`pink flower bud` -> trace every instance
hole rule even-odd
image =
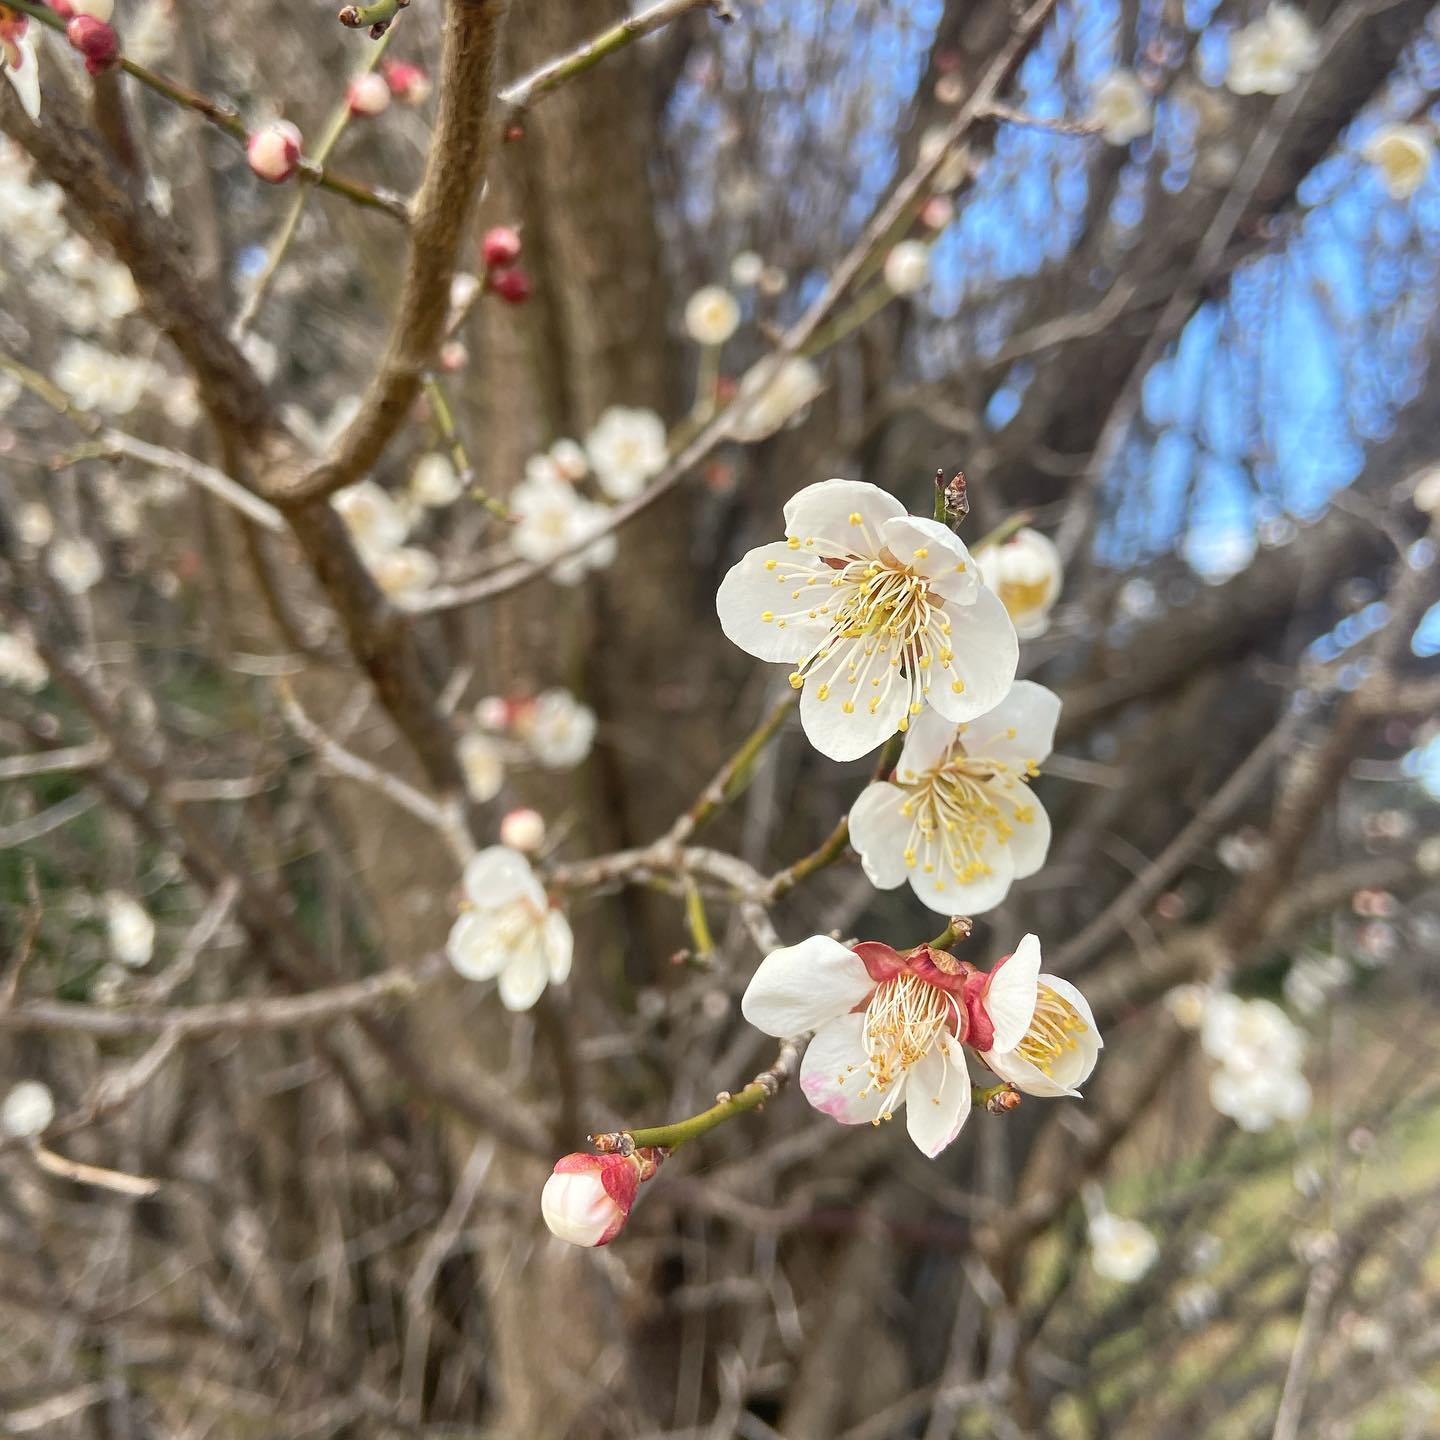
[[[482,698],[476,705],[475,712],[477,722],[483,729],[493,732],[501,732],[508,728],[511,720],[511,707],[509,702],[502,697],[493,695]]]
[[[483,262],[487,269],[500,270],[513,266],[519,259],[522,247],[521,236],[513,227],[497,226],[487,230],[482,240],[481,250]]]
[[[469,362],[468,348],[458,340],[450,340],[440,348],[439,357],[441,368],[447,373],[456,373],[464,369]]]
[[[559,1159],[541,1194],[541,1211],[547,1227],[561,1240],[577,1246],[596,1247],[610,1243],[623,1228],[635,1200],[641,1176],[640,1168],[633,1157],[576,1153]]]
[[[529,808],[518,808],[508,812],[502,819],[499,829],[499,837],[502,844],[527,853],[537,851],[544,842],[546,831],[545,820],[536,810]]]
[[[355,117],[377,116],[389,107],[391,99],[391,89],[383,77],[373,72],[368,72],[352,79],[347,90],[347,104],[351,115]]]
[[[301,154],[302,138],[298,128],[286,121],[276,121],[251,135],[247,144],[247,158],[251,169],[260,178],[270,183],[281,183],[289,179],[297,170]]]
[[[414,106],[423,103],[431,91],[431,84],[424,70],[412,63],[401,61],[386,61],[383,68],[384,78],[393,97],[402,103]]]
[[[106,22],[87,15],[76,15],[66,25],[66,36],[70,45],[85,58],[86,69],[93,76],[113,66],[119,54],[119,42],[115,32]]]
[[[487,287],[501,299],[511,304],[521,304],[528,300],[532,292],[532,284],[526,272],[517,267],[493,272],[487,279]]]

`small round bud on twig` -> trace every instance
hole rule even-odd
[[[413,106],[421,104],[430,95],[431,85],[429,78],[421,67],[412,63],[398,60],[384,62],[383,75],[393,97],[401,103]]]
[[[487,279],[487,288],[501,299],[511,304],[522,304],[530,298],[533,287],[528,274],[517,266],[491,274]]]
[[[247,160],[253,172],[268,183],[279,184],[291,178],[298,168],[302,150],[302,137],[297,127],[287,121],[276,121],[251,135],[247,143]]]
[[[112,27],[104,21],[89,15],[77,14],[66,25],[66,38],[70,45],[83,56],[88,73],[96,75],[110,68],[119,57],[118,37]]]
[[[1017,1109],[1022,1104],[1022,1097],[1019,1091],[1012,1087],[997,1090],[989,1095],[986,1101],[986,1110],[993,1115],[1001,1115]]]
[[[352,78],[347,90],[347,106],[352,117],[372,117],[383,113],[391,104],[391,93],[390,88],[383,77],[373,72],[368,72]]]
[[[486,269],[501,270],[514,266],[521,256],[522,242],[518,230],[509,226],[496,226],[486,230],[481,243],[481,255]]]
[[[535,809],[521,807],[510,811],[503,817],[499,829],[500,841],[504,844],[525,853],[532,853],[539,850],[545,841],[546,828],[544,819]]]

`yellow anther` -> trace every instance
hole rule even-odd
[[[791,686],[796,689],[802,688],[804,683],[804,677],[799,671],[790,673],[788,678]]]
[[[965,688],[964,682],[957,678],[952,684],[951,688],[954,693],[959,694],[964,692]]]
[[[929,552],[927,547],[922,547],[916,549],[913,553],[915,560],[923,560],[928,558]]]
[[[772,611],[766,610],[761,615],[762,622],[769,623],[774,621],[774,615]]]
[[[858,512],[851,512],[849,516],[849,523],[853,526],[860,526],[863,522],[863,516]]]

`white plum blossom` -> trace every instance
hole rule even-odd
[[[1061,702],[1051,691],[1033,682],[1017,681],[1001,704],[972,722],[956,724],[929,708],[912,721],[892,780],[873,783],[862,792],[850,812],[850,838],[873,885],[887,890],[908,881],[918,900],[942,914],[979,914],[1002,903],[1014,880],[1034,874],[1044,862],[1051,838],[1048,816],[1026,787],[1051,751]]]
[[[1165,1006],[1179,1027],[1190,1032],[1198,1032],[1203,1025],[1210,996],[1208,988],[1199,984],[1187,983],[1172,988],[1164,998]]]
[[[732,337],[740,324],[740,308],[734,297],[721,286],[709,285],[697,290],[686,303],[684,314],[685,328],[689,336],[699,344],[707,346],[719,346]]]
[[[964,183],[970,172],[970,156],[968,148],[964,145],[947,149],[947,127],[938,125],[928,129],[921,135],[918,146],[918,159],[928,165],[944,152],[944,158],[939,165],[932,182],[936,191],[953,191]]]
[[[772,357],[761,360],[742,377],[735,398],[726,413],[727,426],[732,438],[745,443],[754,443],[767,438],[799,417],[801,413],[822,391],[823,385],[819,372],[810,360],[798,355],[777,361]]]
[[[589,461],[583,446],[572,438],[560,438],[550,446],[549,456],[560,477],[572,483],[580,482],[589,472]]]
[[[1413,196],[1423,184],[1433,160],[1434,146],[1429,130],[1416,125],[1392,124],[1380,128],[1365,146],[1364,156],[1379,172],[1387,193],[1394,199],[1403,200]]]
[[[1127,1284],[1136,1282],[1151,1268],[1159,1254],[1159,1245],[1152,1232],[1139,1221],[1102,1212],[1090,1218],[1088,1227],[1092,1267],[1104,1278]]]
[[[499,998],[506,1009],[516,1012],[531,1009],[548,985],[561,985],[570,973],[574,937],[565,916],[551,906],[526,857],[503,845],[481,851],[466,864],[463,879],[467,905],[452,927],[447,942],[447,955],[454,969],[465,978],[480,981],[498,979]]]
[[[523,708],[517,720],[517,729],[537,761],[546,768],[567,769],[576,766],[587,757],[593,744],[597,723],[595,713],[564,688],[556,687],[542,692],[531,704]]]
[[[456,744],[456,754],[470,797],[478,803],[488,802],[498,794],[504,782],[504,764],[501,748],[488,736],[478,731],[469,731]]]
[[[835,479],[810,485],[791,498],[784,510],[786,539],[750,550],[724,577],[716,599],[721,626],[730,641],[759,659],[790,664],[792,685],[801,690],[801,721],[810,744],[829,758],[848,761],[871,751],[930,707],[954,723],[973,720],[1002,701],[1015,675],[1019,650],[1014,628],[1000,600],[981,583],[967,548],[948,528],[931,519],[911,516],[895,497],[869,483]]]
[[[331,501],[361,551],[368,555],[378,555],[399,547],[405,540],[409,530],[409,524],[404,512],[387,491],[372,480],[363,480],[336,492]]]
[[[585,449],[599,485],[611,499],[624,501],[639,495],[648,480],[664,469],[668,456],[666,430],[661,417],[649,409],[614,406],[604,412],[586,439]]]
[[[1106,143],[1124,147],[1153,128],[1153,111],[1149,93],[1134,73],[1128,70],[1114,70],[1100,80],[1093,94],[1088,119],[1097,126]]]
[[[48,1128],[55,1116],[55,1105],[50,1089],[38,1081],[23,1081],[13,1087],[0,1105],[0,1131],[13,1138],[35,1138]]]
[[[104,575],[104,567],[100,552],[93,543],[82,537],[66,537],[56,542],[47,552],[46,563],[50,575],[61,588],[73,595],[80,595],[94,586]]]
[[[993,1053],[1015,1054],[1035,1031],[1040,954],[1038,941],[1030,935],[988,975],[925,945],[904,954],[876,941],[848,947],[824,935],[770,953],[758,967],[741,1000],[744,1018],[766,1033],[780,1038],[814,1030],[800,1072],[800,1088],[814,1107],[848,1125],[889,1119],[904,1104],[909,1135],[923,1153],[933,1158],[956,1138],[970,1111],[972,1094],[963,1045],[982,1043]],[[1063,1037],[1045,1042],[1063,1049]]]
[[[28,635],[20,631],[0,632],[0,683],[30,693],[35,693],[44,687],[49,677],[48,668]]]
[[[997,594],[1009,613],[1020,639],[1033,639],[1045,633],[1049,626],[1049,616],[1063,585],[1063,567],[1059,550],[1047,536],[1027,527],[1019,530],[1005,542],[981,548],[976,554],[982,580]]]
[[[604,568],[614,561],[617,543],[613,533],[602,533],[609,520],[607,509],[577,493],[567,481],[536,476],[523,480],[510,495],[509,504],[516,521],[510,536],[514,549],[523,558],[541,565],[559,559],[550,573],[559,584],[576,584],[588,570]],[[584,545],[588,536],[595,536],[594,544]]]
[[[930,264],[929,248],[922,241],[908,240],[897,244],[887,254],[883,268],[884,281],[893,293],[902,296],[913,295],[922,289],[929,280]]]
[[[60,387],[80,408],[117,416],[127,414],[141,401],[149,382],[152,369],[146,361],[116,355],[84,341],[71,340],[63,348],[55,366],[54,379]]]
[[[1289,4],[1272,4],[1261,18],[1235,31],[1230,37],[1226,87],[1236,94],[1247,95],[1257,93],[1280,95],[1292,89],[1302,75],[1315,67],[1319,58],[1319,44],[1311,25],[1302,13]]]
[[[58,187],[43,180],[31,182],[24,154],[11,142],[0,139],[0,232],[6,240],[6,261],[30,266],[41,260],[64,241],[68,233],[63,214],[64,194]]]
[[[111,891],[104,896],[104,911],[108,944],[112,957],[119,963],[129,968],[143,968],[152,958],[156,933],[155,921],[138,901],[121,891]]]
[[[999,962],[990,973],[990,986],[998,986],[1004,974],[1013,992],[1035,997],[1019,1040],[1007,1047],[1001,1041],[998,1024],[993,1039],[983,1034],[984,1025],[973,1018],[969,1041],[994,1073],[1026,1094],[1047,1098],[1079,1097],[1079,1088],[1091,1075],[1103,1045],[1090,1005],[1072,982],[1041,972],[1041,950],[1037,937],[1027,934],[1012,955]]]
[[[434,585],[439,576],[439,564],[435,556],[429,551],[417,546],[401,546],[394,549],[373,555],[368,558],[368,564],[381,590],[388,596],[402,600],[422,593]]]
[[[1262,1132],[1278,1122],[1297,1123],[1308,1114],[1313,1096],[1301,1069],[1305,1051],[1303,1034],[1278,1006],[1265,999],[1245,999],[1223,991],[1210,994],[1200,1032],[1201,1048],[1218,1064],[1209,1081],[1209,1095],[1217,1111],[1230,1117],[1245,1131]]]
[[[32,121],[39,121],[41,102],[38,75],[38,50],[40,26],[31,24],[28,16],[0,5],[0,69],[18,96],[23,109]]]
[[[436,451],[419,458],[410,476],[409,491],[413,499],[424,507],[438,508],[450,505],[462,495],[464,490],[463,482],[450,458]]]
[[[1346,987],[1352,977],[1350,966],[1343,957],[1332,954],[1306,956],[1296,961],[1286,974],[1283,984],[1284,996],[1288,1004],[1304,1016],[1316,1015],[1324,1009],[1334,994]]]
[[[765,267],[763,258],[754,251],[747,250],[737,253],[731,261],[730,273],[733,283],[742,288],[753,288],[758,284]]]

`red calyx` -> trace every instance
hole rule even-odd
[[[66,36],[70,45],[84,57],[88,73],[96,75],[110,68],[119,57],[119,42],[115,31],[109,24],[90,16],[78,15],[70,19],[66,27]]]
[[[532,283],[526,272],[517,267],[502,270],[490,275],[487,282],[488,289],[509,304],[520,304],[529,299],[532,293]]]
[[[994,971],[988,973],[979,971],[967,964],[963,983],[962,998],[968,1021],[968,1041],[977,1051],[984,1053],[994,1047],[994,1026],[983,1004],[983,1000]],[[997,970],[1008,956],[995,965]]]

